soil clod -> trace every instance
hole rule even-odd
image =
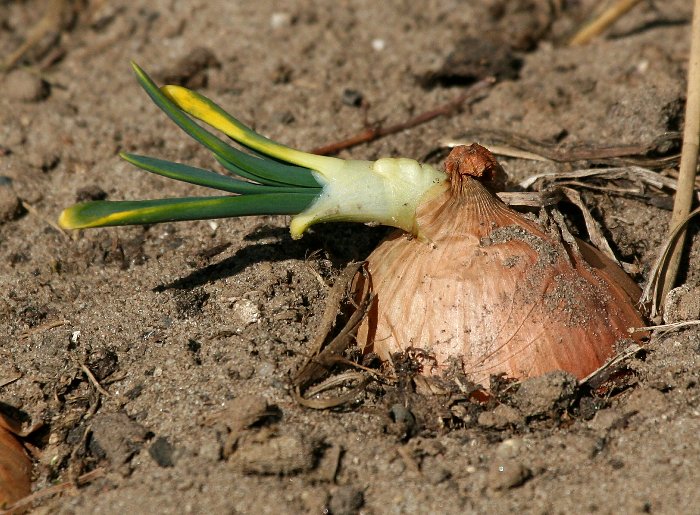
[[[574,376],[565,372],[557,371],[523,381],[513,397],[514,402],[522,414],[527,417],[539,417],[561,413],[569,407],[574,400],[577,389],[578,381]]]

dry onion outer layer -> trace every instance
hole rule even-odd
[[[16,435],[20,430],[20,426],[4,414],[0,413],[0,509],[30,494],[31,490],[31,480],[32,464],[23,446]]]
[[[386,238],[368,258],[371,286],[376,296],[370,313],[357,333],[358,341],[366,352],[374,352],[387,361],[393,353],[413,348],[424,349],[436,359],[431,367],[427,364],[424,374],[440,374],[456,361],[471,380],[488,386],[490,375],[503,373],[516,379],[536,376],[554,370],[564,370],[583,378],[604,364],[614,354],[617,342],[629,337],[628,328],[643,325],[643,320],[634,305],[639,295],[638,288],[615,263],[589,245],[545,229],[505,205],[481,183],[497,178],[500,167],[487,149],[475,145],[455,149],[444,166],[451,181],[436,186],[440,191],[419,207],[416,219],[422,238],[411,238],[399,230]]]

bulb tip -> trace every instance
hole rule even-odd
[[[444,165],[445,170],[448,175],[454,191],[461,191],[462,182],[467,178],[476,179],[495,190],[501,190],[505,185],[507,175],[492,153],[481,145],[474,143],[470,145],[462,145],[454,147],[446,159]]]

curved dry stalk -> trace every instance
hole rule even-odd
[[[619,371],[622,365],[630,358],[643,348],[637,344],[630,344],[626,349],[586,377],[579,382],[580,386],[586,384],[594,389],[597,388],[610,378],[615,372]]]
[[[298,389],[302,390],[328,372],[335,362],[334,358],[342,354],[351,341],[353,332],[361,321],[363,316],[371,301],[371,294],[368,290],[361,302],[362,307],[358,308],[339,333],[323,348],[332,331],[343,302],[348,296],[348,292],[354,277],[363,266],[363,262],[356,262],[348,265],[341,273],[328,295],[325,312],[317,330],[317,334],[312,343],[309,356],[299,368],[292,380],[293,385]]]
[[[672,244],[672,249],[666,268],[663,272],[663,281],[662,298],[665,299],[666,295],[674,286],[679,268],[685,240],[685,220],[691,210],[695,188],[695,182],[698,160],[698,152],[700,145],[700,0],[695,0],[693,15],[691,47],[689,61],[687,96],[681,158],[678,183],[669,231],[674,232],[680,227],[680,231]]]
[[[332,377],[312,389],[303,396],[299,391],[294,391],[293,394],[296,401],[303,406],[314,409],[328,409],[341,406],[352,402],[356,399],[358,394],[362,392],[373,379],[359,372],[348,372]],[[318,399],[308,398],[318,395],[324,391],[340,386],[349,381],[358,381],[358,384],[350,389],[347,393],[341,395],[323,399]]]
[[[661,309],[664,297],[663,284],[662,279],[668,276],[668,264],[673,248],[676,248],[680,236],[685,233],[685,228],[691,219],[700,214],[700,208],[697,208],[683,219],[671,232],[668,236],[659,256],[653,267],[647,284],[640,299],[640,304],[644,305],[648,305],[649,315],[651,319],[657,318],[661,313]]]

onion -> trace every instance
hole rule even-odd
[[[140,67],[132,64],[139,83],[158,106],[189,135],[211,151],[227,174],[137,154],[122,153],[123,159],[151,173],[225,192],[227,195],[128,201],[95,201],[76,204],[62,211],[58,224],[70,229],[266,214],[293,214],[290,226],[291,238],[299,238],[313,223],[344,221],[389,225],[400,230],[384,241],[368,258],[371,286],[376,298],[356,337],[365,350],[390,361],[392,354],[418,347],[434,355],[435,363],[426,373],[440,374],[455,361],[474,381],[485,384],[493,373],[522,378],[561,368],[582,378],[600,367],[614,353],[616,342],[627,337],[627,328],[645,325],[633,304],[640,292],[622,270],[595,249],[552,226],[547,230],[507,207],[487,189],[499,187],[505,174],[492,155],[479,145],[454,149],[443,170],[406,158],[382,158],[375,161],[349,160],[311,154],[285,146],[258,134],[208,98],[180,86],[157,86]],[[230,137],[243,148],[236,148],[194,121],[198,119]]]
[[[0,412],[0,507],[4,507],[30,494],[31,490],[31,477],[32,465],[23,446],[15,435],[19,432],[20,428],[18,424]]]
[[[443,191],[418,207],[416,221],[422,238],[411,238],[399,230],[385,239],[367,259],[375,303],[356,335],[365,352],[376,352],[383,360],[390,360],[393,353],[419,348],[431,354],[435,361],[424,374],[441,374],[455,361],[472,381],[487,385],[491,375],[502,374],[517,378],[536,376],[554,370],[564,370],[582,378],[594,371],[615,353],[615,343],[628,337],[628,328],[642,326],[643,322],[633,303],[639,296],[638,288],[617,266],[600,252],[580,241],[566,241],[506,206],[484,186],[499,178],[500,166],[485,148],[474,145],[454,149],[445,166],[450,182],[440,186]]]

